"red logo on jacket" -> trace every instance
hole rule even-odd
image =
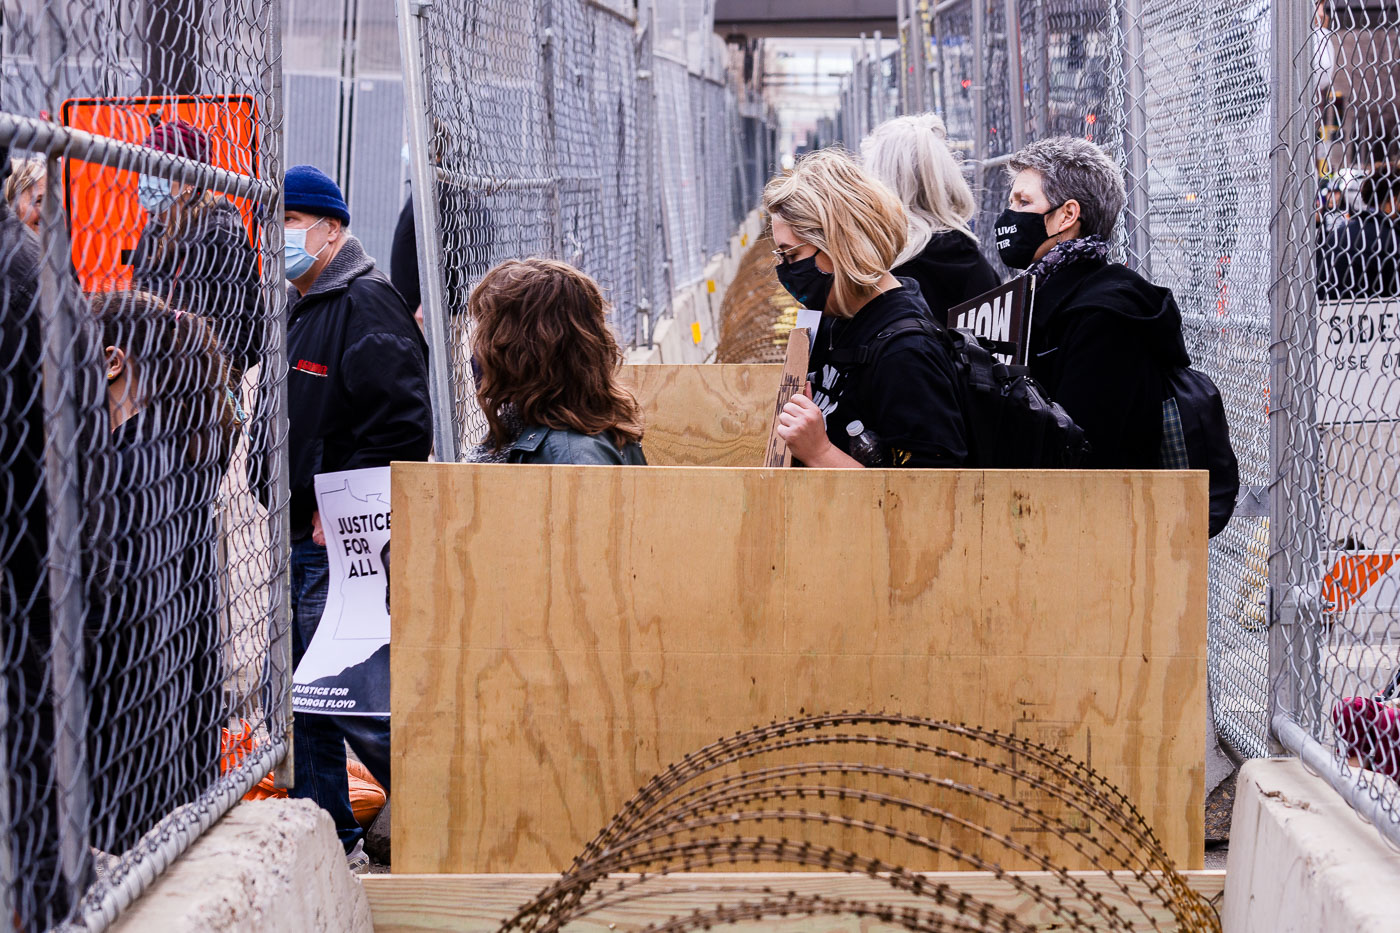
[[[328,377],[328,368],[325,364],[316,363],[304,360],[299,360],[294,368],[295,370],[322,377]]]

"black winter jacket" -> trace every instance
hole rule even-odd
[[[1160,466],[1162,402],[1166,395],[1165,377],[1170,370],[1191,365],[1182,334],[1181,316],[1170,290],[1151,283],[1121,264],[1088,259],[1062,268],[1037,288],[1033,307],[1030,372],[1083,429],[1092,448],[1084,467],[1114,469],[1154,469]]]
[[[1393,297],[1400,293],[1400,234],[1393,220],[1380,212],[1367,211],[1351,219],[1343,226],[1324,235],[1318,257],[1318,291],[1321,298],[1336,300]]]
[[[17,879],[13,899],[7,899],[6,922],[18,929],[46,929],[65,920],[70,902],[59,859],[59,775],[55,774],[51,655],[51,623],[46,564],[48,547],[42,392],[42,336],[36,299],[42,251],[39,241],[0,197],[0,408],[6,415],[0,426],[0,500],[7,504],[0,516],[0,649],[6,653],[3,688],[9,716],[0,733],[1,751],[12,774],[24,777],[0,786],[12,817],[0,841],[12,863],[24,866]],[[10,173],[9,149],[0,147],[0,181]]]
[[[160,816],[194,800],[199,788],[218,778],[223,672],[221,656],[217,545],[219,532],[214,509],[227,460],[192,465],[187,459],[179,425],[162,427],[150,410],[144,410],[113,430],[100,452],[90,452],[101,488],[93,489],[88,507],[96,516],[86,611],[87,663],[89,688],[88,743],[92,804],[91,844],[105,851],[126,851]],[[130,777],[156,761],[190,776],[189,782],[158,782],[137,795],[129,790]],[[152,709],[166,711],[155,721],[148,720]]]
[[[916,281],[936,321],[945,322],[947,309],[963,303],[1001,284],[1000,278],[988,261],[983,257],[974,241],[958,231],[945,231],[934,235],[918,255],[892,270],[895,276],[911,278]]]
[[[920,332],[889,338],[875,361],[864,365],[842,361],[843,356],[875,343],[878,335],[907,318],[931,319],[930,312],[912,279],[900,279],[901,287],[879,294],[849,320],[822,315],[808,365],[813,400],[823,412],[829,441],[845,454],[851,451],[850,423],[857,420],[880,440],[887,466],[925,468],[960,466],[968,461],[969,452],[958,374],[944,342]]]
[[[290,291],[287,341],[288,377],[290,514],[293,539],[308,536],[315,507],[314,480],[315,474],[389,465],[390,461],[426,461],[432,446],[432,426],[427,374],[427,345],[403,299],[352,235],[303,297]]]
[[[445,193],[440,200],[440,211],[447,216],[463,218],[444,245],[444,274],[449,313],[465,313],[467,297],[473,282],[485,274],[491,266],[490,257],[495,239],[493,213],[473,195],[454,189]],[[416,226],[413,198],[411,194],[402,208],[396,226],[391,247],[390,278],[412,311],[423,303],[416,237]]]
[[[157,218],[151,221],[142,233],[131,259],[134,287],[163,297],[171,306],[207,319],[216,334],[222,351],[236,377],[258,362],[262,343],[258,268],[247,230],[237,208],[224,197],[215,197],[207,202],[183,209],[190,212],[184,232],[166,234],[164,222]]]

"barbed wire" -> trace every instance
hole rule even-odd
[[[693,929],[770,916],[845,914],[879,919],[909,929],[1029,929],[1018,919],[985,900],[901,867],[901,858],[924,863],[937,856],[987,873],[1023,902],[1036,904],[1066,926],[1123,930],[1160,929],[1158,915],[1170,914],[1174,930],[1219,930],[1215,908],[1188,886],[1130,800],[1091,768],[1044,745],[993,730],[891,713],[842,712],[778,721],[718,740],[671,765],[639,790],[561,875],[503,924],[500,930],[546,933],[603,910],[680,893],[716,902],[647,929]],[[797,866],[866,875],[916,903],[799,894],[770,881],[745,881],[700,889],[678,876],[684,873],[747,865],[758,869]],[[1104,873],[1104,886],[1123,896],[1115,903],[1089,883],[1089,875],[1063,868],[1061,844]],[[1002,860],[1051,873],[1045,880],[1008,871]],[[735,903],[720,899],[736,895],[758,898]]]

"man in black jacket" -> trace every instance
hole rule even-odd
[[[1181,315],[1169,290],[1150,283],[1125,266],[1107,261],[1108,240],[1127,199],[1121,171],[1098,147],[1082,139],[1061,136],[1032,143],[1013,156],[1009,165],[1014,177],[1008,210],[998,219],[995,230],[999,252],[1007,265],[1037,276],[1030,335],[1030,372],[1083,429],[1092,449],[1084,466],[1115,469],[1152,469],[1162,466],[1163,407],[1168,372],[1190,365],[1182,334]]]
[[[314,493],[314,477],[321,473],[385,466],[395,460],[427,460],[431,447],[431,417],[427,375],[427,346],[402,298],[348,230],[350,215],[338,185],[313,166],[291,167],[285,181],[286,273],[291,283],[287,340],[288,368],[290,518],[292,535],[293,661],[298,664],[313,636],[328,597],[329,567]],[[347,853],[362,847],[363,834],[350,808],[344,747],[346,740],[386,792],[390,788],[388,719],[381,717],[296,714],[295,723],[296,796],[313,799],[332,814]]]
[[[1365,180],[1362,186],[1362,199],[1375,207],[1359,211],[1342,226],[1324,234],[1318,261],[1318,290],[1321,298],[1336,300],[1360,300],[1400,295],[1400,234],[1396,222],[1400,209],[1400,194],[1389,174]]]

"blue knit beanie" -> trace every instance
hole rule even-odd
[[[312,165],[296,165],[287,170],[284,183],[285,209],[314,215],[320,217],[336,218],[346,225],[350,223],[350,215],[341,190],[331,178]]]

